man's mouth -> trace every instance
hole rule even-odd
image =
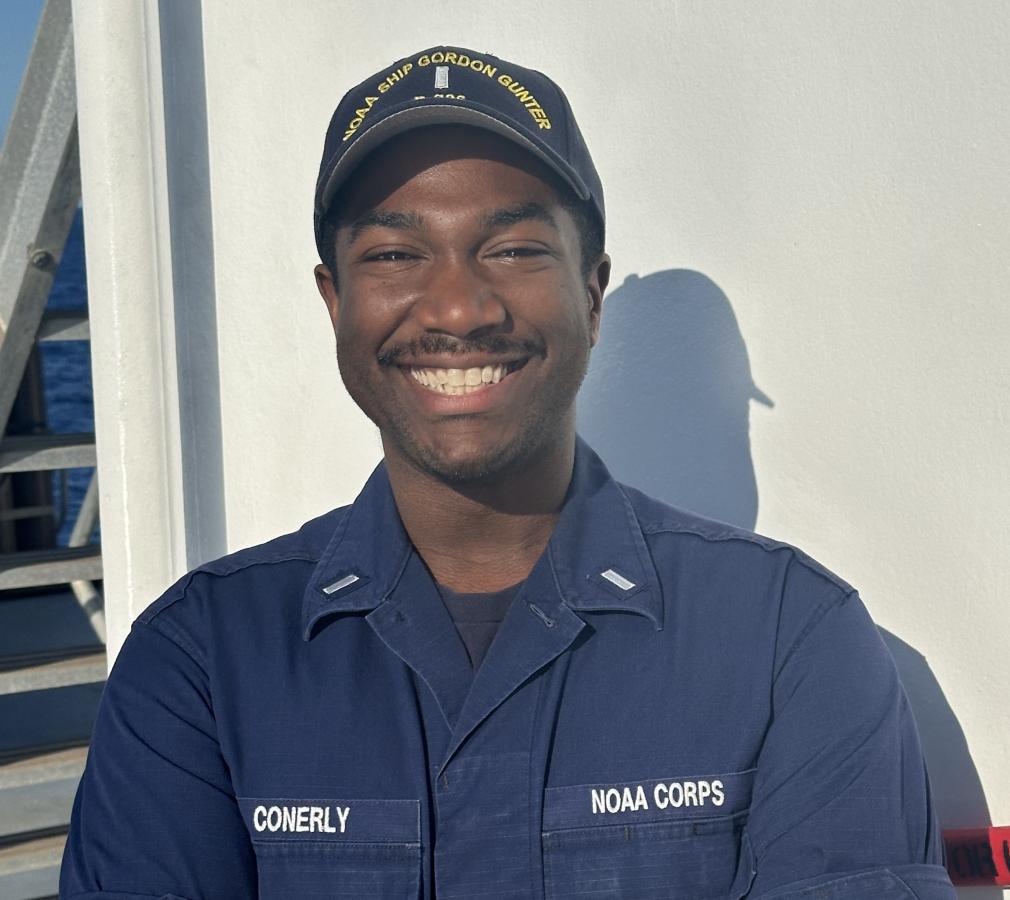
[[[450,395],[460,395],[473,393],[499,383],[511,373],[523,367],[529,359],[525,358],[507,363],[466,368],[409,367],[408,371],[413,379],[423,387],[434,392]]]

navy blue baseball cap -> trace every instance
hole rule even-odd
[[[314,218],[316,242],[321,254],[321,224],[337,193],[356,168],[376,148],[394,136],[415,128],[441,124],[467,125],[488,130],[523,147],[551,168],[579,199],[588,202],[600,218],[601,229],[605,222],[602,184],[567,99],[560,87],[545,75],[487,54],[456,47],[439,46],[404,57],[345,93],[331,119],[326,136],[315,194]]]

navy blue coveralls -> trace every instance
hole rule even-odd
[[[954,898],[944,868],[915,726],[891,659],[854,590],[794,548],[665,506],[613,481],[595,454],[580,443],[572,486],[549,545],[510,608],[476,675],[430,575],[402,529],[384,467],[378,467],[355,503],[309,522],[298,532],[211,563],[186,576],[139,617],[108,682],[74,813],[60,887],[65,898],[299,898],[743,898],[799,897],[798,889],[828,881],[831,887],[801,896],[841,899]]]

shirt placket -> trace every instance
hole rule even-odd
[[[466,654],[445,609],[436,610],[437,592],[426,572],[409,565],[394,594],[368,618],[385,643],[413,669],[441,713],[435,732],[448,725],[447,740],[441,748],[431,747],[433,879],[438,900],[457,898],[526,898],[540,893],[542,884],[540,860],[541,809],[553,708],[558,701],[556,662],[585,625],[581,619],[560,601],[546,557],[541,560],[512,604],[479,671],[474,675],[466,661]],[[433,704],[421,702],[429,717]]]

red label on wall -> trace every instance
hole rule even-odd
[[[947,830],[943,831],[943,839],[946,850],[947,869],[954,885],[991,885],[1010,886],[1010,827],[989,827],[987,828]]]

